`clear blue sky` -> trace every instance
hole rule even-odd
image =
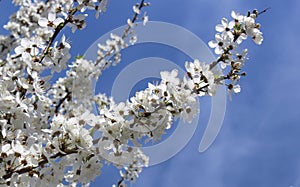
[[[180,187],[184,186],[197,187],[300,187],[300,111],[299,107],[300,101],[299,47],[300,39],[299,35],[300,23],[299,15],[300,1],[268,1],[254,0],[250,1],[232,0],[191,0],[187,1],[177,0],[152,1],[152,7],[146,8],[151,20],[169,22],[185,27],[207,42],[215,36],[214,28],[223,16],[229,17],[232,9],[242,12],[255,8],[260,10],[271,7],[269,11],[259,18],[264,34],[264,44],[258,47],[251,43],[246,43],[249,50],[250,62],[246,65],[247,77],[241,81],[242,92],[233,98],[227,105],[225,120],[222,129],[213,145],[205,152],[200,154],[197,149],[205,127],[201,126],[201,122],[195,134],[188,145],[178,154],[166,162],[145,169],[133,187]],[[108,8],[108,12],[95,22],[92,14],[88,20],[88,26],[84,31],[76,32],[74,36],[68,35],[69,40],[72,41],[72,55],[81,54],[101,35],[125,23],[127,18],[131,13],[132,1],[127,0],[117,1],[110,0]],[[119,178],[117,171],[111,167],[105,167],[101,176],[91,186],[109,186]],[[109,79],[134,59],[138,59],[131,54],[125,62],[118,67],[108,71],[103,75],[100,89],[109,93]],[[0,1],[0,21],[2,25],[7,20],[8,10],[13,11],[12,7],[8,5],[7,1]],[[184,58],[179,55],[178,59],[170,58],[182,66]],[[208,106],[207,101],[202,101],[203,116],[208,116],[203,107]],[[136,56],[141,57],[141,53],[147,56],[151,55],[151,51],[138,52]],[[168,53],[163,57],[168,58]]]

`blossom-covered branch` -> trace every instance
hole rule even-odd
[[[87,9],[95,10],[97,17],[106,10],[107,0],[80,0],[22,1],[14,1],[20,8],[11,18],[4,28],[10,31],[10,36],[0,36],[1,53],[0,66],[0,167],[0,184],[14,186],[41,186],[46,183],[52,186],[73,186],[78,184],[87,185],[101,174],[101,169],[104,164],[112,164],[121,169],[121,179],[116,183],[118,187],[126,185],[126,181],[135,181],[142,169],[148,165],[149,159],[138,147],[143,143],[160,140],[166,129],[170,128],[175,120],[181,117],[190,123],[199,111],[197,97],[215,95],[219,85],[227,84],[229,92],[239,93],[240,87],[237,83],[243,75],[242,68],[247,59],[247,49],[239,50],[240,44],[249,37],[257,44],[261,44],[263,40],[262,33],[256,19],[262,13],[255,10],[244,15],[232,11],[232,21],[223,18],[220,24],[216,26],[217,33],[214,41],[209,42],[209,46],[213,48],[218,56],[217,60],[209,64],[196,59],[192,62],[186,62],[186,76],[178,78],[178,70],[160,72],[161,81],[156,83],[149,83],[147,88],[138,92],[129,100],[116,104],[113,99],[102,94],[94,96],[92,88],[92,81],[99,78],[102,72],[112,64],[117,64],[121,59],[120,51],[136,42],[137,37],[133,31],[139,20],[146,24],[149,16],[142,12],[143,8],[151,4],[143,0],[133,6],[133,17],[127,20],[127,27],[121,36],[112,34],[104,44],[99,44],[96,61],[87,60],[83,57],[78,57],[73,61],[69,63],[71,45],[62,33],[67,26],[71,27],[72,31],[83,29],[86,25],[85,21]],[[67,69],[67,64],[69,68],[64,77],[60,77],[53,85],[48,84],[54,72],[60,72]],[[95,114],[90,112],[96,102],[100,114]],[[42,76],[46,70],[51,70],[51,76]],[[216,68],[220,64],[221,70]]]

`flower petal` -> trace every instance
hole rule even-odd
[[[17,47],[16,47],[14,51],[15,51],[16,54],[20,54],[24,52],[25,48],[23,46],[19,46]]]
[[[238,93],[241,92],[241,88],[240,85],[234,85],[233,90],[234,93]]]
[[[48,17],[49,22],[50,21],[54,21],[56,18],[56,14],[53,12],[49,12]]]
[[[228,25],[228,20],[226,18],[222,18],[221,22],[223,26],[224,25],[226,28]]]
[[[215,28],[217,32],[222,32],[226,29],[225,28],[223,25],[219,24],[218,25],[217,24]]]
[[[217,42],[215,41],[209,41],[208,45],[210,46],[208,47],[215,48],[217,46]]]
[[[219,55],[220,54],[222,54],[223,50],[221,47],[216,47],[215,49],[215,53]]]
[[[58,26],[59,24],[64,22],[65,21],[61,18],[58,18],[54,20],[53,23],[55,26]]]
[[[26,47],[31,47],[32,43],[29,39],[25,38],[24,37],[21,41],[21,46]]]
[[[47,27],[48,23],[48,20],[45,18],[41,18],[40,20],[39,18],[38,24],[42,27]]]

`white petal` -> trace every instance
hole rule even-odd
[[[138,6],[134,5],[133,7],[133,11],[137,14],[140,14],[140,10]]]
[[[216,25],[215,29],[217,30],[215,31],[222,32],[225,30],[225,29],[223,25],[219,24],[217,25]]]
[[[238,13],[234,11],[232,11],[231,14],[232,18],[233,18],[240,21],[243,17],[243,16]]]
[[[39,49],[35,48],[32,48],[31,51],[31,55],[33,56],[37,56],[39,52]]]
[[[222,36],[220,34],[216,34],[215,37],[216,41],[219,42],[224,42]]]
[[[234,93],[238,93],[242,90],[241,89],[240,85],[234,85],[233,90]]]
[[[30,60],[31,58],[30,54],[26,52],[23,52],[22,54],[22,58],[25,60]]]
[[[39,18],[38,24],[43,27],[47,27],[48,23],[48,20],[45,18],[41,18],[40,20]]]
[[[230,21],[228,25],[229,28],[233,28],[235,25],[235,21]]]
[[[29,39],[25,38],[21,40],[21,46],[27,47],[31,47],[32,43]]]
[[[248,39],[247,38],[247,35],[243,33],[239,36],[239,37],[243,39],[244,40]]]
[[[244,21],[248,28],[249,27],[254,27],[255,25],[255,20],[253,18],[249,17],[245,17],[244,20]]]
[[[132,19],[127,19],[127,23],[129,27],[133,27],[134,25],[131,20]]]
[[[100,6],[100,11],[103,12],[107,11],[106,10],[107,4],[108,4],[108,0],[102,0],[100,3],[99,8]]]
[[[221,55],[223,51],[221,47],[216,47],[215,49],[215,53],[219,55],[220,53]]]
[[[15,51],[16,54],[20,54],[24,52],[25,48],[23,46],[19,46],[17,47],[16,47],[14,51]]]
[[[221,61],[220,65],[222,69],[225,69],[227,65],[226,63],[222,62]]]
[[[194,63],[196,67],[200,67],[200,62],[197,58],[196,60],[195,58]]]
[[[252,34],[257,34],[261,33],[259,29],[255,28],[252,29]]]
[[[12,149],[16,152],[18,152],[22,154],[23,152],[23,146],[18,142],[10,144],[12,145]]]
[[[53,23],[55,26],[58,26],[59,24],[64,22],[65,21],[61,18],[58,18],[54,20]]]
[[[227,32],[227,35],[230,39],[230,41],[233,41],[234,37],[235,36],[231,33],[233,32]]]
[[[149,20],[149,17],[148,16],[144,16],[143,19],[143,25],[145,26]]]
[[[49,12],[48,17],[49,22],[50,21],[54,21],[56,18],[56,14],[53,12]]]
[[[178,70],[177,69],[173,69],[171,72],[171,76],[173,77],[177,77],[178,73]]]
[[[235,19],[236,19],[237,16],[236,15],[235,11],[232,11],[231,13],[231,17]]]
[[[222,18],[221,22],[223,26],[224,25],[226,28],[228,24],[228,20],[226,18]]]
[[[9,144],[4,144],[6,145],[2,146],[2,148],[1,152],[7,152],[11,149],[11,145]]]
[[[215,41],[211,41],[208,43],[209,47],[214,48],[217,46],[217,42]]]
[[[166,71],[162,71],[161,73],[160,71],[161,78],[164,79],[166,79],[164,78],[168,76],[168,72]]]
[[[255,43],[259,45],[261,45],[263,40],[263,38],[262,34],[257,34],[256,36],[255,34],[254,41]]]

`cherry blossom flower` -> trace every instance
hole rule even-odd
[[[213,72],[210,68],[211,67],[207,64],[196,59],[195,58],[194,62],[186,62],[185,65],[187,71],[189,75],[189,76],[196,85],[195,89],[197,90],[197,94],[200,96],[202,96],[206,94],[213,95],[214,95],[218,86],[215,82],[215,76],[219,75],[218,74]]]
[[[230,35],[216,34],[215,36],[215,40],[210,41],[208,44],[211,48],[215,48],[215,53],[219,55],[223,53],[226,48],[232,44],[232,39]]]
[[[241,22],[243,20],[244,16],[237,12],[233,11],[232,10],[231,15],[234,20],[234,22]]]
[[[215,30],[224,34],[229,35],[229,37],[233,39],[232,29],[234,26],[234,22],[229,22],[228,24],[228,20],[226,18],[222,18],[221,23],[221,24],[216,25],[215,29],[217,29]]]
[[[241,92],[241,88],[240,85],[234,85],[230,84],[228,87],[228,90],[229,100],[232,100],[232,95],[235,94],[240,93]]]
[[[178,85],[180,81],[178,77],[177,79],[178,74],[178,70],[175,69],[170,72],[164,71],[160,73],[161,77],[163,82],[168,83],[175,84],[173,85]]]
[[[56,29],[56,27],[60,24],[64,22],[65,21],[61,18],[60,17],[56,18],[56,14],[53,12],[49,12],[48,17],[49,18],[40,18],[38,22],[38,24],[42,27],[51,27],[55,29]]]
[[[108,1],[109,0],[101,0],[99,5],[95,7],[96,12],[95,16],[97,20],[98,19],[100,14],[101,13],[102,13],[106,12]]]
[[[80,14],[78,15],[77,15],[72,18],[72,22],[70,22],[66,25],[70,26],[73,33],[78,29],[81,30],[85,28],[86,27],[85,18],[89,15],[85,14]]]
[[[253,35],[252,36],[253,41],[257,44],[260,45],[262,44],[263,40],[262,32],[258,29],[256,28],[252,28],[254,29],[248,30],[249,34]]]
[[[149,20],[149,17],[145,14],[147,13],[145,13],[142,19],[143,21],[143,25],[145,26]]]
[[[21,55],[24,60],[31,60],[32,58],[33,57],[38,55],[39,53],[38,45],[35,43],[26,38],[24,38],[23,40],[22,38],[20,45],[21,43],[21,45],[15,48],[15,52],[17,55]]]

